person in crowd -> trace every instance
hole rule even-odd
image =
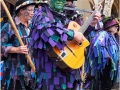
[[[40,5],[47,4],[48,4],[48,0],[38,0],[36,3],[35,8],[43,9],[42,8],[42,6]]]
[[[69,19],[76,22],[81,26],[82,26],[83,22],[83,16],[82,18],[83,15],[78,11],[77,13],[77,10],[75,8],[76,7],[74,3],[74,1],[78,1],[76,0],[66,0],[65,8],[66,7],[73,8],[76,10],[67,10],[65,9],[64,11],[68,19]]]
[[[111,16],[112,17],[104,17],[103,20],[103,27],[104,29],[98,32],[97,33],[94,37],[90,46],[90,49],[88,53],[87,59],[88,59],[90,63],[89,62],[90,66],[90,75],[95,77],[95,80],[98,81],[99,81],[99,85],[97,85],[97,87],[93,85],[95,87],[94,90],[111,90],[113,85],[117,78],[118,74],[118,59],[119,61],[118,56],[119,58],[118,54],[119,50],[118,42],[116,40],[115,35],[117,34],[118,30],[118,24],[115,19]]]
[[[29,45],[30,38],[29,35],[31,28],[31,19],[34,13],[34,8],[36,3],[34,1],[26,0],[18,0],[15,5],[15,17],[13,17],[13,20],[17,28],[21,38],[24,44],[24,46],[21,46],[19,42],[9,21],[6,23],[10,24],[3,28],[3,30],[1,32],[1,52],[3,53],[2,58],[2,59],[4,62],[4,66],[5,68],[3,81],[4,89],[7,90],[32,90],[33,87],[31,86],[34,85],[30,82],[33,82],[33,78],[35,77],[32,70],[31,71],[31,67],[30,67],[26,57],[25,58],[25,54],[32,53],[32,51]]]
[[[74,70],[66,72],[62,69],[57,66],[55,62],[53,62],[50,58],[48,54],[55,47],[56,47],[60,50],[64,50],[64,48],[66,45],[64,42],[68,43],[67,42],[74,39],[79,43],[82,43],[80,42],[84,41],[84,37],[82,33],[67,29],[64,26],[68,25],[70,21],[64,13],[63,10],[63,8],[66,2],[66,0],[50,0],[50,5],[45,4],[40,6],[42,6],[42,9],[36,9],[33,17],[32,24],[32,30],[30,35],[31,39],[30,44],[32,46],[33,52],[33,56],[35,60],[36,72],[36,86],[37,90],[75,90],[76,88],[77,83],[75,82],[76,80],[78,81],[80,80],[76,77],[81,74],[79,72],[77,76],[76,73],[77,70]],[[96,12],[95,18],[99,18],[99,14],[97,13]],[[54,56],[53,54],[53,58],[54,60]],[[52,56],[52,53],[51,54]]]

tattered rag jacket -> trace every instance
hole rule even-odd
[[[69,23],[69,21],[63,13],[59,13],[54,11],[50,8],[47,7],[47,10],[48,8],[50,12],[46,11],[46,7],[42,7],[42,10],[38,9],[37,8],[34,14],[32,26],[31,38],[30,45],[32,46],[33,52],[33,56],[35,59],[36,73],[36,77],[37,87],[35,87],[39,90],[39,89],[46,90],[56,90],[70,89],[74,87],[73,82],[78,79],[75,77],[76,71],[77,70],[74,70],[70,72],[65,72],[60,69],[56,64],[51,61],[46,52],[46,50],[50,50],[51,48],[55,47],[55,46],[61,50],[63,50],[65,45],[63,42],[68,42],[68,40],[72,40],[74,35],[74,32],[63,27]]]
[[[30,80],[32,76],[31,72],[32,73],[31,69],[27,61],[27,59],[24,54],[14,53],[8,53],[11,48],[14,47],[19,47],[20,45],[20,44],[16,36],[15,35],[13,28],[11,26],[10,22],[6,23],[3,27],[1,31],[1,45],[2,59],[4,62],[4,76],[3,80],[6,82],[3,82],[6,87],[7,85],[7,89],[8,89],[12,78],[14,82],[14,86],[15,88],[16,80],[20,80],[20,82],[23,89],[24,87],[24,82],[25,84],[24,79],[27,78],[25,79],[29,78],[29,80]],[[29,53],[31,57],[31,54],[30,54],[32,50],[31,49],[29,45],[30,39],[28,36],[29,36],[31,26],[27,27],[26,27],[23,25],[18,17],[16,17],[13,19],[17,28],[19,33],[22,40],[25,45],[28,45]]]

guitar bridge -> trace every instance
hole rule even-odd
[[[65,51],[61,51],[60,55],[62,58],[63,59],[67,56],[67,52]]]

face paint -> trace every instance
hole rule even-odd
[[[27,6],[24,10],[24,16],[31,16],[34,12],[34,5],[29,5],[31,6]]]
[[[63,8],[65,4],[66,0],[50,0],[50,4],[51,8],[55,10],[55,11],[62,12],[63,10]]]
[[[29,16],[29,14],[26,10],[24,13],[24,16]]]

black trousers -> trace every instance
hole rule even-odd
[[[113,85],[113,80],[111,80],[110,73],[111,67],[111,63],[109,62],[108,66],[107,64],[104,70],[103,68],[103,74],[100,75],[101,86],[101,90],[111,90],[111,89]]]
[[[25,89],[22,89],[19,79],[18,81],[17,79],[16,83],[15,90],[34,90],[30,88],[30,84],[29,86],[25,86]],[[11,80],[10,85],[8,89],[9,90],[14,90],[14,85],[13,80]],[[4,90],[7,90],[7,86],[4,86]]]
[[[95,85],[94,90],[111,90],[112,86],[113,88],[114,80],[111,80],[110,74],[111,66],[111,62],[109,62],[108,65],[107,64],[103,70],[103,75],[101,72],[100,77],[100,79],[96,80],[94,80],[94,87]],[[110,60],[109,59],[109,61],[110,61]]]

